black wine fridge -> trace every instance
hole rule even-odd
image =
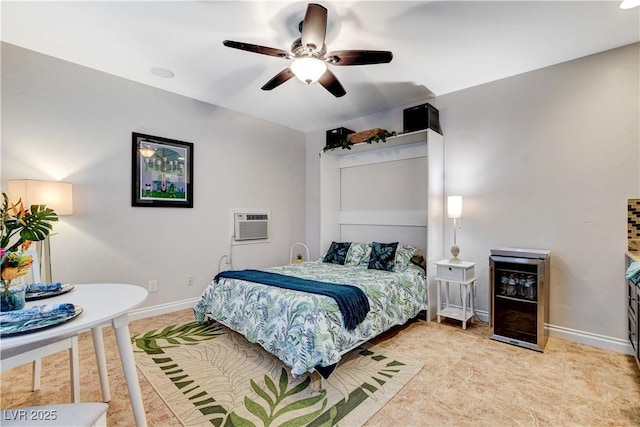
[[[492,305],[491,322],[492,334],[491,339],[542,352],[547,341],[549,331],[544,326],[548,322],[549,306],[550,251],[544,250],[509,248],[491,249],[490,264],[490,286],[492,298]]]

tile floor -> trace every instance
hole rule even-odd
[[[367,422],[368,426],[640,426],[640,371],[631,356],[558,339],[550,338],[543,354],[490,340],[487,324],[476,323],[463,332],[458,321],[440,323],[417,321],[395,329],[376,339],[375,343],[426,363],[421,372],[382,409]],[[31,364],[1,373],[0,405],[3,409],[70,401],[68,374],[68,352],[62,352],[43,359],[42,387],[38,392],[31,392]],[[108,413],[108,425],[113,426],[130,426],[134,424],[112,328],[104,328],[112,397]],[[98,401],[102,399],[90,333],[85,333],[80,336],[81,401]],[[140,381],[149,426],[172,426],[180,424],[141,374]],[[131,322],[131,334],[193,320],[191,309]]]

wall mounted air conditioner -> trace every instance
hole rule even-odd
[[[268,239],[268,227],[269,215],[266,213],[234,213],[234,240],[238,241],[255,240],[261,240]]]

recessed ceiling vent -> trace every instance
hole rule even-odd
[[[266,213],[234,213],[234,240],[238,241],[257,240],[269,239],[268,230],[269,215]]]

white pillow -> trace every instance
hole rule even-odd
[[[394,271],[402,271],[406,269],[409,264],[411,259],[418,249],[412,246],[398,246],[396,253]]]
[[[345,265],[353,265],[368,264],[371,251],[371,245],[368,243],[357,243],[353,242],[350,247],[346,257]]]

